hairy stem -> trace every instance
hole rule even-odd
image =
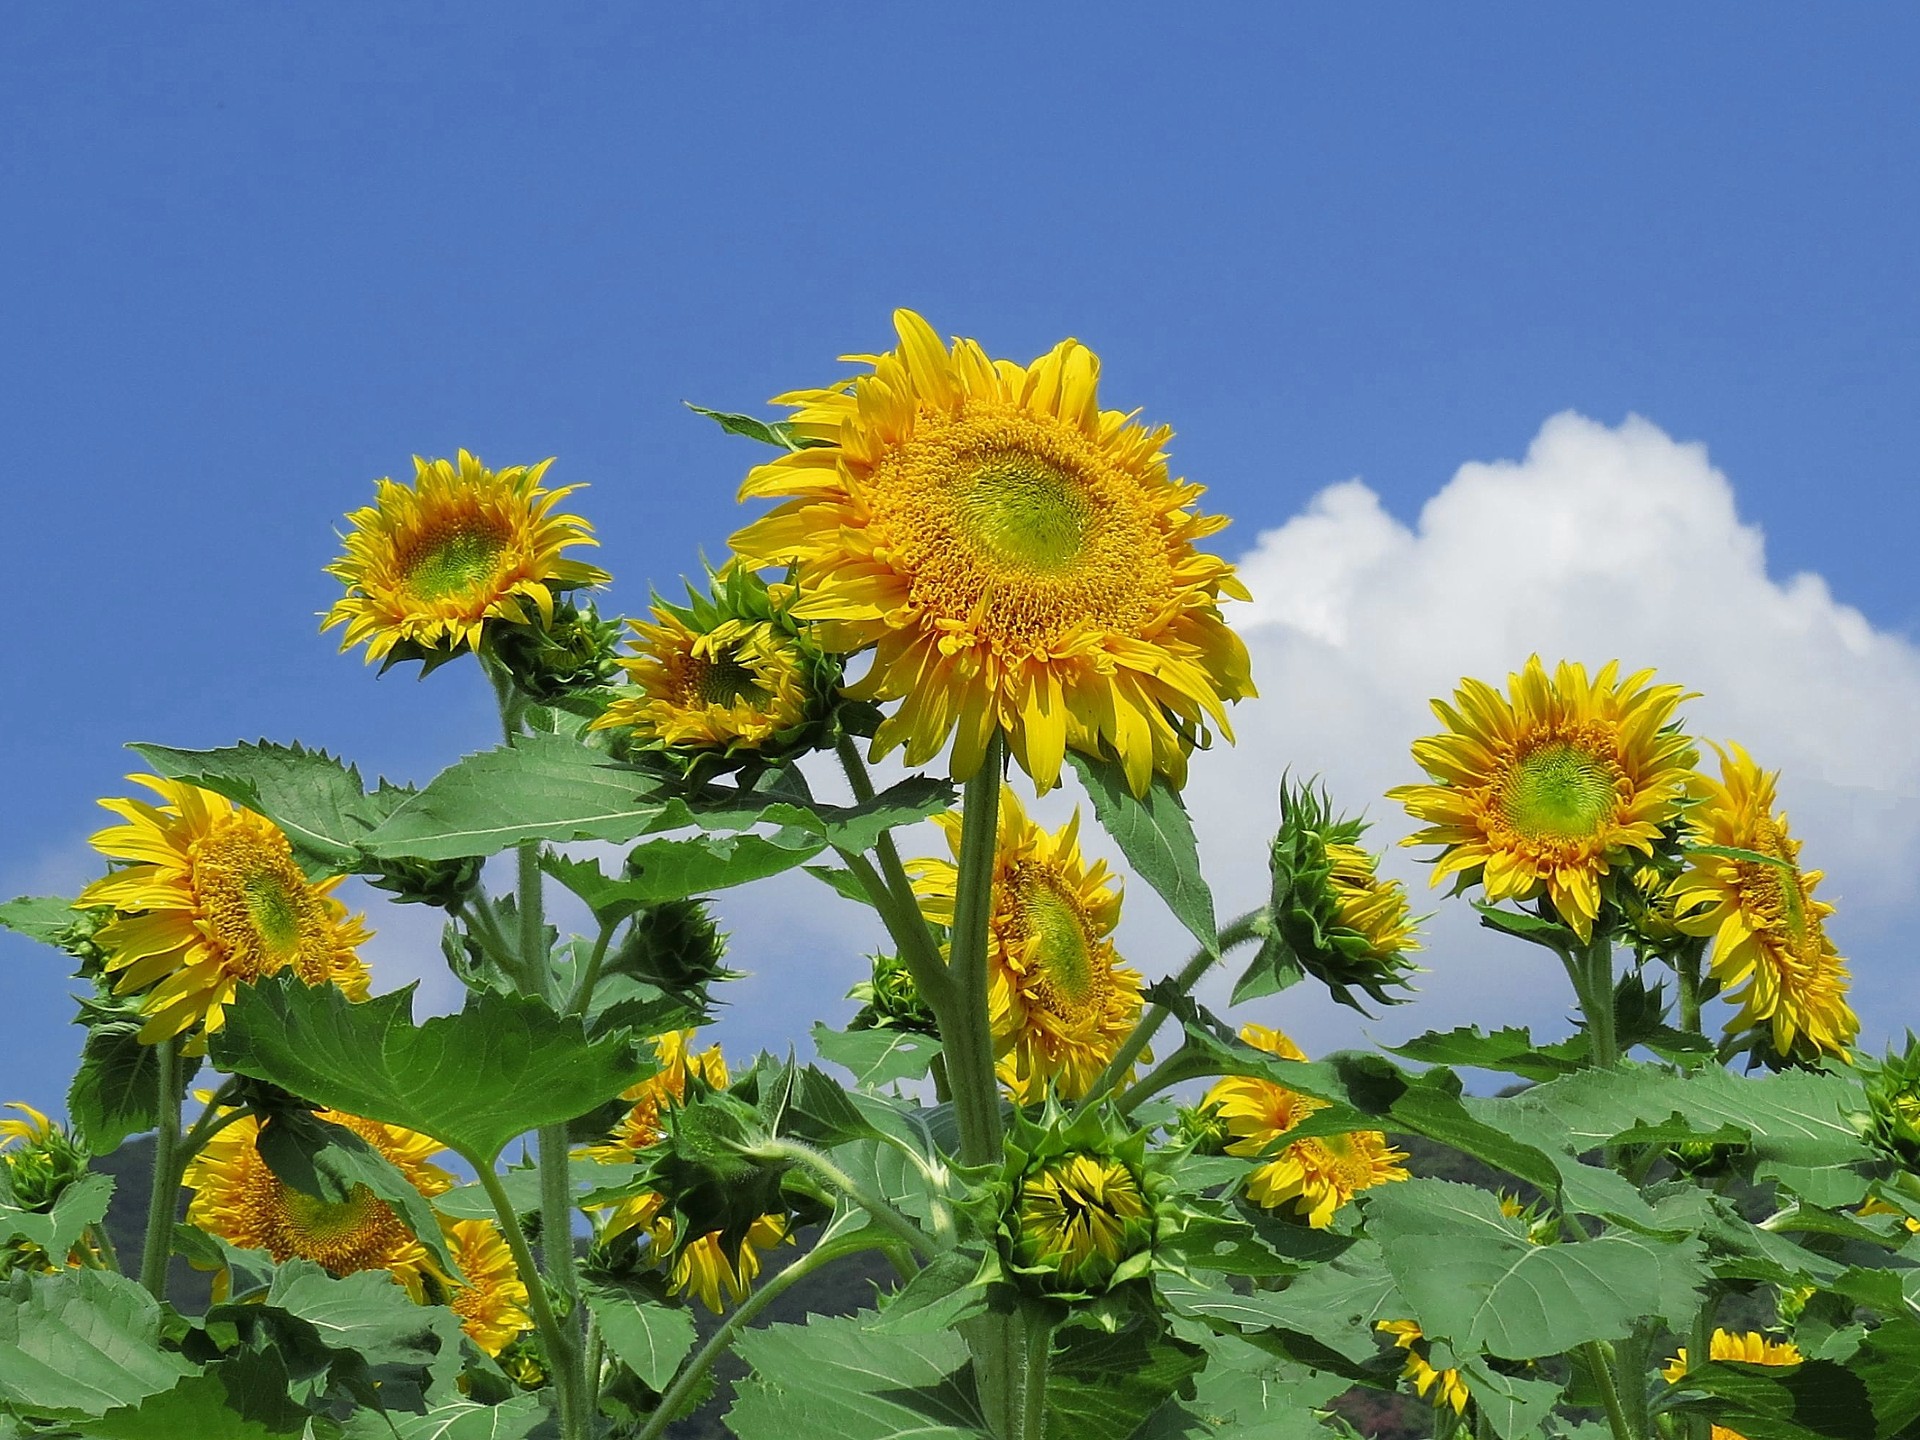
[[[1082,1112],[1116,1089],[1172,1013],[1169,1003],[1159,1002],[1149,1008],[1076,1107],[1076,1114]],[[1265,909],[1257,909],[1237,918],[1219,933],[1217,948],[1198,950],[1175,978],[1175,996],[1184,997],[1208,970],[1229,951],[1260,936]]]
[[[563,1013],[570,1017],[584,1014],[590,1003],[602,969],[612,936],[617,926],[617,922],[602,925],[594,947],[586,966],[577,979],[573,992],[565,1004]]]
[[[997,834],[1004,741],[997,730],[976,773],[966,782],[949,969],[956,1004],[939,1016],[961,1134],[962,1161],[973,1165],[995,1163],[1001,1159],[1001,1125],[988,1002],[988,931]]]
[[[929,1237],[886,1200],[847,1174],[823,1153],[798,1141],[776,1138],[755,1147],[752,1153],[760,1159],[788,1159],[812,1172],[861,1208],[882,1225],[924,1257],[933,1258],[940,1250]]]
[[[1022,1389],[1022,1416],[1019,1440],[1044,1440],[1047,1386],[1054,1320],[1043,1307],[1036,1305],[1028,1308],[1026,1318],[1026,1348],[1024,1381]]]
[[[1580,1348],[1584,1358],[1599,1390],[1614,1440],[1642,1440],[1630,1428],[1614,1379],[1608,1355],[1599,1342],[1589,1342]]]
[[[1681,1029],[1688,1033],[1698,1035],[1703,1033],[1701,1015],[1702,964],[1706,939],[1689,939],[1676,957],[1675,962],[1679,990]]]
[[[152,1181],[140,1276],[141,1284],[157,1299],[164,1300],[168,1267],[171,1258],[174,1219],[180,1180],[179,1144],[182,1089],[178,1036],[161,1040],[155,1048],[158,1074],[156,1101],[158,1120],[155,1139]]]
[[[947,968],[919,907],[890,831],[883,831],[873,847],[879,862],[878,872],[865,857],[841,852],[883,919],[907,966],[922,1000],[937,1012],[948,1002],[949,979]],[[871,801],[876,793],[871,776],[851,737],[840,735],[835,750],[857,802]]]
[[[514,1259],[518,1275],[527,1292],[530,1312],[551,1360],[563,1440],[580,1440],[587,1434],[586,1417],[580,1413],[576,1358],[572,1339],[551,1308],[542,1274],[526,1239],[510,1199],[491,1164],[466,1154],[487,1194]]]

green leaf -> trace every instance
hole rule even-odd
[[[754,1373],[738,1385],[725,1422],[740,1440],[792,1440],[795,1436],[832,1437],[836,1440],[985,1440],[991,1433],[974,1392],[965,1343],[957,1334],[894,1336],[873,1334],[871,1311],[850,1317],[814,1320],[806,1326],[780,1325],[743,1332],[736,1348]]]
[[[1700,1241],[1675,1241],[1615,1232],[1576,1244],[1531,1245],[1520,1222],[1501,1214],[1496,1196],[1478,1188],[1437,1180],[1412,1180],[1373,1191],[1365,1209],[1369,1235],[1379,1243],[1406,1312],[1428,1336],[1447,1342],[1462,1354],[1483,1352],[1513,1361],[1563,1353],[1589,1341],[1625,1339],[1642,1317],[1687,1317],[1706,1278]]]
[[[790,421],[767,421],[743,414],[718,411],[683,402],[694,413],[712,419],[726,432],[765,443],[790,452],[828,443],[796,436]]]
[[[1480,1356],[1460,1357],[1459,1366],[1477,1409],[1486,1416],[1495,1433],[1504,1440],[1529,1440],[1541,1434],[1541,1426],[1561,1397],[1563,1387],[1552,1380],[1511,1375],[1494,1369]]]
[[[1129,1436],[1207,1362],[1199,1349],[1156,1331],[1150,1323],[1142,1320],[1113,1333],[1078,1325],[1064,1327],[1055,1333],[1046,1398],[1045,1435],[1048,1440],[1076,1440],[1095,1435]]]
[[[1314,1371],[1296,1363],[1278,1359],[1250,1344],[1218,1337],[1207,1344],[1208,1365],[1194,1380],[1193,1398],[1180,1404],[1169,1402],[1132,1436],[1132,1440],[1192,1440],[1215,1435],[1237,1440],[1326,1440],[1329,1435],[1353,1433],[1342,1427],[1328,1427],[1319,1413],[1352,1382],[1346,1377]]]
[[[637,1163],[600,1161],[576,1153],[570,1161],[570,1181],[576,1205],[598,1204],[608,1192],[625,1191],[644,1169]],[[432,1197],[430,1204],[439,1213],[453,1219],[496,1219],[496,1213],[484,1187],[476,1183],[455,1188]],[[539,1211],[541,1204],[538,1170],[531,1168],[511,1168],[498,1176],[515,1212],[525,1216]]]
[[[539,1126],[567,1121],[618,1095],[644,1073],[625,1031],[588,1041],[579,1021],[560,1018],[541,1002],[486,992],[471,993],[462,1012],[415,1025],[411,1019],[412,986],[356,1004],[333,986],[309,987],[284,974],[238,989],[222,1029],[211,1038],[212,1059],[224,1070],[267,1081],[316,1104],[426,1133],[478,1165],[491,1165],[511,1139]]]
[[[588,1282],[582,1293],[607,1345],[644,1383],[656,1392],[665,1392],[683,1358],[691,1351],[696,1339],[695,1321],[687,1310],[665,1305],[639,1287],[609,1281]]]
[[[0,904],[0,926],[49,945],[59,945],[62,937],[80,917],[73,908],[73,900],[51,896],[21,896]]]
[[[1562,953],[1576,952],[1581,943],[1577,934],[1565,925],[1527,913],[1510,910],[1478,901],[1469,901],[1479,914],[1484,927],[1528,941]]]
[[[1156,773],[1144,800],[1134,796],[1120,765],[1071,752],[1068,756],[1094,804],[1096,815],[1136,873],[1158,892],[1172,912],[1208,952],[1218,952],[1218,939],[1212,894],[1202,875],[1192,824],[1177,792]]]
[[[1863,1380],[1844,1366],[1829,1360],[1813,1359],[1790,1369],[1718,1361],[1693,1367],[1674,1387],[1676,1392],[1698,1392],[1714,1398],[1677,1400],[1661,1407],[1680,1414],[1705,1413],[1715,1421],[1735,1428],[1749,1440],[1883,1440],[1900,1432],[1877,1425],[1871,1393]]]
[[[1281,1291],[1256,1291],[1243,1295],[1222,1287],[1201,1285],[1163,1271],[1155,1276],[1160,1293],[1175,1313],[1203,1320],[1217,1330],[1270,1345],[1277,1337],[1268,1332],[1285,1332],[1291,1338],[1279,1348],[1294,1359],[1317,1368],[1350,1375],[1379,1354],[1374,1328],[1377,1321],[1406,1317],[1378,1245],[1363,1240],[1335,1260],[1306,1272]]]
[[[549,1416],[549,1409],[540,1397],[532,1394],[516,1394],[495,1407],[462,1399],[436,1405],[419,1415],[360,1412],[352,1440],[404,1440],[526,1440]]]
[[[209,750],[184,750],[144,743],[130,745],[159,775],[191,783],[269,818],[284,831],[303,865],[311,871],[335,875],[357,869],[360,862],[360,841],[412,792],[384,784],[369,795],[357,770],[323,751],[262,741]]]
[[[782,831],[770,838],[754,834],[703,834],[690,839],[655,840],[639,845],[629,853],[626,878],[609,878],[594,861],[578,861],[552,854],[542,856],[542,868],[588,905],[599,924],[608,925],[650,906],[712,892],[782,873],[816,856],[826,845],[825,839]]]
[[[18,1274],[0,1289],[0,1399],[17,1411],[45,1415],[80,1413],[93,1417],[169,1389],[194,1368],[180,1356],[159,1349],[160,1308],[157,1301],[134,1281],[106,1271],[80,1270],[50,1274]]]
[[[394,1164],[355,1132],[305,1111],[287,1110],[272,1114],[259,1132],[256,1150],[278,1179],[303,1193],[331,1203],[343,1203],[361,1185],[389,1206],[405,1226],[431,1253],[450,1277],[463,1278],[426,1197]]]
[[[807,873],[820,880],[846,899],[871,907],[872,901],[865,888],[851,871],[842,867],[825,865],[811,866],[803,867]]]
[[[821,1058],[849,1069],[858,1085],[872,1088],[902,1079],[924,1077],[943,1046],[937,1038],[913,1032],[890,1029],[835,1030],[818,1021],[811,1031]]]
[[[23,1238],[57,1261],[62,1261],[90,1227],[103,1221],[115,1186],[112,1177],[104,1174],[88,1174],[65,1186],[48,1212],[37,1212],[0,1203],[0,1242]]]
[[[140,1042],[138,1021],[100,1020],[89,1027],[81,1059],[68,1093],[68,1108],[75,1130],[93,1155],[110,1154],[130,1135],[155,1127],[158,1119],[156,1100],[159,1083],[159,1064],[155,1047]]]
[[[874,1334],[925,1334],[949,1331],[962,1322],[988,1310],[987,1285],[981,1282],[982,1258],[978,1252],[949,1251],[936,1257],[885,1303],[878,1320],[871,1326]]]
[[[1526,1027],[1506,1027],[1488,1034],[1476,1026],[1467,1026],[1444,1032],[1428,1032],[1398,1046],[1384,1047],[1391,1053],[1425,1064],[1463,1065],[1511,1073],[1535,1081],[1544,1081],[1582,1069],[1583,1046],[1536,1047]]]
[[[186,1377],[171,1389],[149,1397],[136,1405],[114,1409],[85,1427],[88,1440],[217,1440],[289,1440],[309,1434],[308,1425],[315,1417],[288,1398],[286,1370],[269,1355],[254,1354],[209,1367],[206,1371]]]

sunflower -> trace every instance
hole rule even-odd
[[[128,864],[86,887],[75,907],[108,906],[120,913],[94,935],[119,994],[142,990],[140,1041],[154,1044],[195,1026],[217,1031],[236,986],[288,968],[308,985],[333,983],[357,1000],[366,996],[369,976],[354,950],[372,934],[331,895],[342,877],[312,883],[295,864],[287,837],[270,820],[234,806],[221,796],[180,781],[137,775],[127,778],[157,793],[162,803],[112,798],[99,803],[126,820],[91,837],[97,851]]]
[[[712,1313],[719,1313],[729,1304],[738,1304],[749,1292],[761,1269],[760,1254],[791,1238],[787,1219],[770,1213],[755,1220],[737,1246],[727,1247],[720,1232],[710,1232],[686,1244],[673,1264],[670,1277],[674,1293],[696,1295]],[[663,1219],[656,1223],[655,1242],[663,1254],[672,1244],[671,1221]]]
[[[16,1143],[29,1147],[49,1140],[56,1128],[48,1115],[25,1102],[9,1102],[2,1108],[21,1112],[25,1119],[0,1117],[0,1151],[4,1151]]]
[[[1247,1176],[1246,1193],[1257,1204],[1274,1210],[1289,1203],[1314,1229],[1328,1226],[1336,1210],[1360,1190],[1409,1177],[1399,1163],[1408,1156],[1389,1147],[1381,1131],[1360,1131],[1334,1135],[1308,1137],[1290,1143]],[[1266,1157],[1274,1143],[1327,1103],[1250,1075],[1222,1078],[1207,1093],[1202,1105],[1216,1109],[1234,1138],[1226,1147],[1228,1154]],[[1239,1032],[1242,1041],[1285,1060],[1306,1060],[1304,1053],[1283,1033],[1250,1023]]]
[[[1078,813],[1052,835],[1030,821],[1011,786],[1002,786],[989,922],[989,1007],[1001,1078],[1018,1104],[1041,1100],[1049,1083],[1064,1100],[1080,1099],[1131,1032],[1141,1013],[1141,976],[1120,963],[1110,938],[1119,918],[1121,900],[1101,860],[1088,865],[1077,848]],[[951,926],[958,878],[955,863],[928,858],[910,865],[926,917],[938,925]],[[958,859],[963,823],[958,813],[936,817]]]
[[[1014,1261],[1026,1272],[1045,1272],[1050,1292],[1098,1293],[1126,1260],[1151,1247],[1154,1233],[1153,1210],[1137,1171],[1114,1155],[1080,1152],[1058,1157],[1023,1177],[1014,1202]]]
[[[1561,661],[1551,678],[1536,655],[1509,682],[1510,699],[1475,678],[1462,681],[1453,706],[1437,699],[1432,706],[1448,732],[1416,741],[1412,753],[1435,784],[1400,786],[1386,793],[1428,826],[1402,843],[1445,846],[1434,867],[1433,883],[1455,874],[1484,885],[1488,902],[1532,899],[1544,892],[1562,919],[1586,941],[1599,913],[1602,877],[1651,853],[1662,826],[1679,814],[1696,754],[1692,742],[1672,725],[1673,711],[1686,696],[1679,686],[1651,684],[1651,669],[1618,678],[1618,662],[1609,662],[1590,680],[1582,665]]]
[[[1681,927],[1693,934],[1713,936],[1710,966],[1728,999],[1741,1005],[1726,1029],[1729,1034],[1765,1026],[1778,1056],[1829,1054],[1846,1059],[1860,1022],[1846,1001],[1850,976],[1822,924],[1834,908],[1813,897],[1822,873],[1798,868],[1799,842],[1789,836],[1786,813],[1775,811],[1777,773],[1761,771],[1737,744],[1720,753],[1721,782],[1696,777],[1700,804],[1689,813],[1689,827],[1697,844],[1754,852],[1774,863],[1697,853],[1674,887]]]
[[[586,1154],[611,1164],[629,1160],[633,1153],[656,1143],[663,1137],[660,1115],[664,1106],[685,1102],[690,1077],[714,1089],[726,1089],[730,1080],[722,1049],[717,1045],[697,1054],[693,1049],[696,1029],[665,1032],[652,1039],[658,1071],[624,1092],[621,1097],[631,1105],[607,1141],[587,1148]]]
[[[366,641],[369,662],[402,647],[402,655],[474,647],[487,620],[551,625],[556,592],[604,584],[611,578],[601,569],[561,556],[566,547],[595,544],[588,523],[575,515],[550,513],[557,502],[578,487],[544,490],[539,483],[551,461],[493,472],[463,449],[455,461],[415,457],[416,477],[411,487],[385,478],[378,481],[376,503],[352,513],[345,554],[326,570],[345,585],[346,593],[325,616],[323,630],[345,624],[341,650]]]
[[[1227,522],[1191,510],[1202,488],[1169,478],[1163,446],[1172,433],[1097,407],[1098,358],[1072,339],[1028,365],[990,360],[974,340],[945,346],[922,317],[903,309],[893,316],[901,345],[885,355],[847,357],[873,367],[850,382],[781,396],[774,403],[795,407],[794,433],[811,444],[750,472],[740,496],[783,502],[732,538],[733,549],[755,568],[798,565],[795,619],[818,622],[826,648],[845,653],[875,647],[872,669],[848,693],[858,699],[903,702],[874,735],[876,757],[905,744],[908,765],[925,765],[954,737],[950,774],[962,780],[977,770],[996,726],[1041,790],[1053,786],[1067,749],[1117,758],[1140,796],[1156,770],[1182,785],[1187,753],[1210,723],[1231,739],[1224,703],[1254,695],[1246,648],[1218,615],[1219,597],[1248,598],[1230,565],[1193,547]]]
[[[1737,1334],[1716,1328],[1710,1343],[1709,1359],[1714,1362],[1729,1361],[1766,1366],[1792,1366],[1802,1364],[1805,1358],[1793,1342],[1775,1342],[1756,1332]],[[1682,1380],[1688,1369],[1688,1353],[1684,1346],[1662,1370],[1663,1377],[1671,1384]],[[1711,1440],[1746,1440],[1744,1434],[1714,1423],[1711,1428]]]
[[[1396,1346],[1406,1351],[1406,1358],[1402,1373],[1412,1384],[1419,1397],[1430,1399],[1435,1408],[1451,1408],[1456,1415],[1463,1415],[1470,1397],[1460,1371],[1453,1368],[1435,1369],[1420,1346],[1425,1337],[1418,1324],[1410,1320],[1383,1320],[1376,1322],[1375,1329],[1392,1334]]]
[[[345,1201],[328,1202],[295,1189],[279,1178],[259,1153],[260,1121],[249,1114],[220,1129],[188,1163],[182,1183],[195,1193],[187,1211],[188,1222],[241,1248],[265,1251],[277,1262],[296,1256],[315,1262],[337,1276],[369,1269],[387,1269],[419,1300],[423,1297],[423,1276],[434,1268],[428,1251],[387,1204],[364,1186],[355,1186]],[[351,1130],[388,1160],[425,1196],[440,1194],[454,1185],[453,1176],[432,1161],[444,1148],[432,1138],[399,1127],[323,1109],[317,1118]]]
[[[448,1306],[460,1317],[465,1332],[488,1354],[495,1356],[533,1325],[527,1312],[528,1292],[517,1271],[510,1248],[495,1222],[481,1219],[455,1220],[442,1218],[440,1226],[448,1247],[465,1280],[446,1286]]]

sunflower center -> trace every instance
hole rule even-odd
[[[364,1227],[370,1219],[376,1218],[375,1206],[383,1212],[386,1208],[365,1185],[356,1185],[344,1202],[328,1202],[291,1187],[284,1188],[282,1202],[289,1227],[315,1247],[332,1246]]]
[[[772,697],[752,670],[738,662],[730,653],[723,652],[710,658],[696,657],[689,668],[687,680],[689,691],[700,703],[728,707],[744,702],[753,708],[761,709]]]
[[[324,898],[317,894],[295,865],[285,836],[266,822],[241,811],[194,844],[192,851],[192,884],[202,912],[202,928],[229,973],[239,980],[253,980],[292,964],[302,979],[315,984],[328,978],[331,956],[329,919]]]
[[[1619,807],[1614,765],[1605,757],[1566,740],[1551,740],[1530,750],[1512,766],[1499,787],[1498,806],[1510,828],[1529,839],[1571,841],[1594,839]]]
[[[402,563],[408,588],[420,599],[433,601],[464,593],[492,577],[499,555],[506,546],[508,537],[475,516],[428,534]]]
[[[1075,475],[1042,457],[1010,449],[983,456],[958,502],[963,531],[982,553],[1012,568],[1041,573],[1058,573],[1079,559],[1090,523],[1090,508]]]
[[[1064,1017],[1080,1016],[1098,1010],[1101,998],[1101,967],[1088,917],[1055,877],[1038,866],[1021,866],[1016,873],[1019,915],[1025,937],[1035,944],[1034,953],[1039,971],[1038,998],[1047,1009]]]
[[[1765,817],[1757,822],[1751,849],[1783,861],[1785,867],[1738,861],[1741,906],[1752,929],[1783,934],[1794,959],[1817,952],[1825,934],[1817,916],[1811,913],[1802,888],[1802,878],[1777,824]]]

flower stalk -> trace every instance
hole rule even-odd
[[[158,1121],[155,1138],[151,1189],[140,1275],[141,1285],[158,1300],[165,1300],[167,1274],[172,1252],[172,1235],[180,1178],[179,1148],[182,1086],[178,1036],[170,1036],[156,1044],[157,1080],[156,1107]]]

